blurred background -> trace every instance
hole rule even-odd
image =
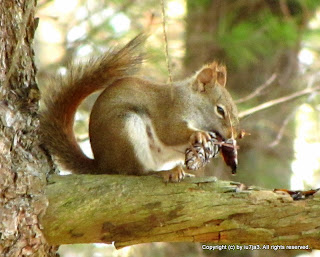
[[[320,86],[320,0],[164,0],[168,40],[169,56],[173,78],[177,80],[190,76],[204,64],[213,60],[226,64],[228,71],[227,87],[236,101],[240,112],[280,97],[284,97],[303,90]],[[162,23],[161,0],[38,0],[37,15],[40,21],[36,34],[35,47],[39,84],[42,89],[50,77],[57,73],[66,74],[67,66],[71,61],[78,62],[87,60],[91,56],[96,56],[116,45],[122,45],[139,33],[148,29],[152,31],[145,48],[148,58],[141,71],[142,75],[160,82],[169,81],[165,55],[165,41],[163,36]],[[229,169],[220,158],[215,159],[202,171],[196,173],[200,176],[214,175],[221,179],[238,181],[248,185],[254,185],[268,188],[307,189],[320,187],[320,137],[319,128],[320,100],[318,92],[314,92],[295,99],[246,116],[241,121],[241,127],[251,134],[240,141],[238,175],[232,177]],[[320,251],[305,252],[280,250],[276,251],[206,251],[201,249],[201,244],[187,243],[154,243],[115,250],[114,246],[102,244],[62,246],[59,251],[62,257],[147,256],[256,256],[320,256]],[[75,129],[79,142],[87,154],[91,154],[87,131],[90,109],[98,95],[91,95],[81,106],[76,116]]]

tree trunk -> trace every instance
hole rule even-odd
[[[72,175],[63,177],[59,176],[52,177],[46,192],[49,201],[49,206],[42,220],[45,235],[51,244],[100,243],[110,243],[114,241],[117,248],[135,244],[154,242],[195,242],[210,243],[222,245],[249,244],[260,245],[261,249],[265,245],[301,246],[307,249],[320,249],[320,194],[316,194],[313,199],[295,201],[287,194],[274,193],[270,190],[262,190],[255,188],[249,191],[238,191],[238,185],[228,181],[216,181],[212,178],[199,178],[187,179],[183,182],[165,184],[159,178],[143,176],[99,175]]]
[[[1,82],[0,93],[0,200],[0,234],[1,238],[0,245],[0,256],[55,256],[56,250],[47,243],[41,230],[39,218],[45,212],[48,202],[44,192],[46,184],[46,175],[52,168],[48,163],[48,158],[40,147],[37,132],[39,121],[37,116],[39,93],[35,80],[36,69],[34,63],[34,55],[32,47],[33,38],[37,23],[34,17],[35,0],[21,0],[17,1],[3,0],[0,3],[0,22],[1,26],[0,41],[0,78]]]

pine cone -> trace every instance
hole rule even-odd
[[[205,145],[198,143],[197,143],[186,149],[185,160],[185,164],[188,170],[197,170],[203,167],[209,162],[211,158],[216,157],[219,152],[220,148],[220,146],[216,144],[214,144],[214,142],[218,142],[218,140],[215,133],[211,132],[209,133],[211,137],[211,138]]]

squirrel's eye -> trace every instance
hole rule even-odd
[[[224,108],[218,105],[216,106],[216,110],[219,116],[221,116],[221,118],[225,118],[225,113]]]

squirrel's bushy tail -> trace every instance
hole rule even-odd
[[[79,65],[72,65],[69,70],[67,75],[59,77],[57,81],[53,81],[43,97],[44,108],[40,112],[40,126],[42,141],[51,153],[57,158],[58,162],[64,169],[72,171],[74,173],[98,173],[95,161],[84,155],[77,142],[73,130],[74,116],[78,106],[87,96],[96,91],[107,87],[117,80],[135,73],[142,61],[142,56],[137,52],[137,48],[146,40],[146,36],[141,34],[129,42],[127,45],[120,49],[116,49],[107,52],[100,57],[89,60],[87,63]]]

